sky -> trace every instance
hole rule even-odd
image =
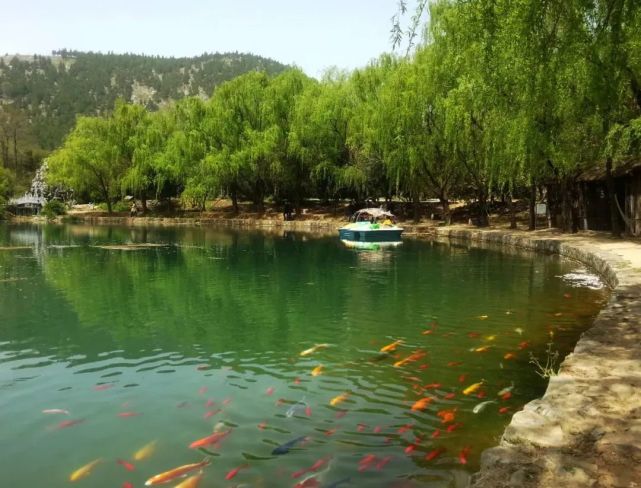
[[[24,0],[4,2],[2,27],[0,31],[0,54],[50,54],[52,50],[64,48],[85,51],[147,54],[167,56],[192,56],[208,52],[249,52],[298,66],[311,76],[320,77],[325,69],[332,67],[349,70],[363,66],[383,52],[391,51],[390,35],[391,19],[397,8],[397,0],[126,0]]]

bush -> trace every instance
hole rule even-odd
[[[51,200],[46,202],[41,212],[41,216],[42,215],[49,219],[52,219],[60,215],[66,214],[66,207],[64,203],[58,200]]]

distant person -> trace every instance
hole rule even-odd
[[[130,210],[130,215],[131,217],[135,217],[136,216],[138,211],[135,202],[132,202],[132,204]]]
[[[283,217],[285,221],[289,221],[293,220],[293,209],[290,203],[286,202],[284,205]]]

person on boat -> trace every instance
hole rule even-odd
[[[137,207],[134,201],[132,201],[132,204],[130,210],[130,216],[132,217],[136,216],[138,211],[137,208]]]
[[[383,225],[387,226],[391,226],[394,224],[388,215],[383,222]]]

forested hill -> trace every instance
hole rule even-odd
[[[59,145],[67,132],[72,129],[77,114],[101,114],[112,109],[117,98],[140,103],[152,110],[168,101],[194,95],[210,96],[215,86],[248,71],[263,70],[270,74],[277,74],[287,67],[276,61],[251,54],[233,53],[217,53],[188,58],[173,58],[128,54],[107,54],[62,50],[53,52],[51,56],[0,56],[0,110],[18,110],[11,119],[24,118],[32,144],[43,149],[53,149]]]

